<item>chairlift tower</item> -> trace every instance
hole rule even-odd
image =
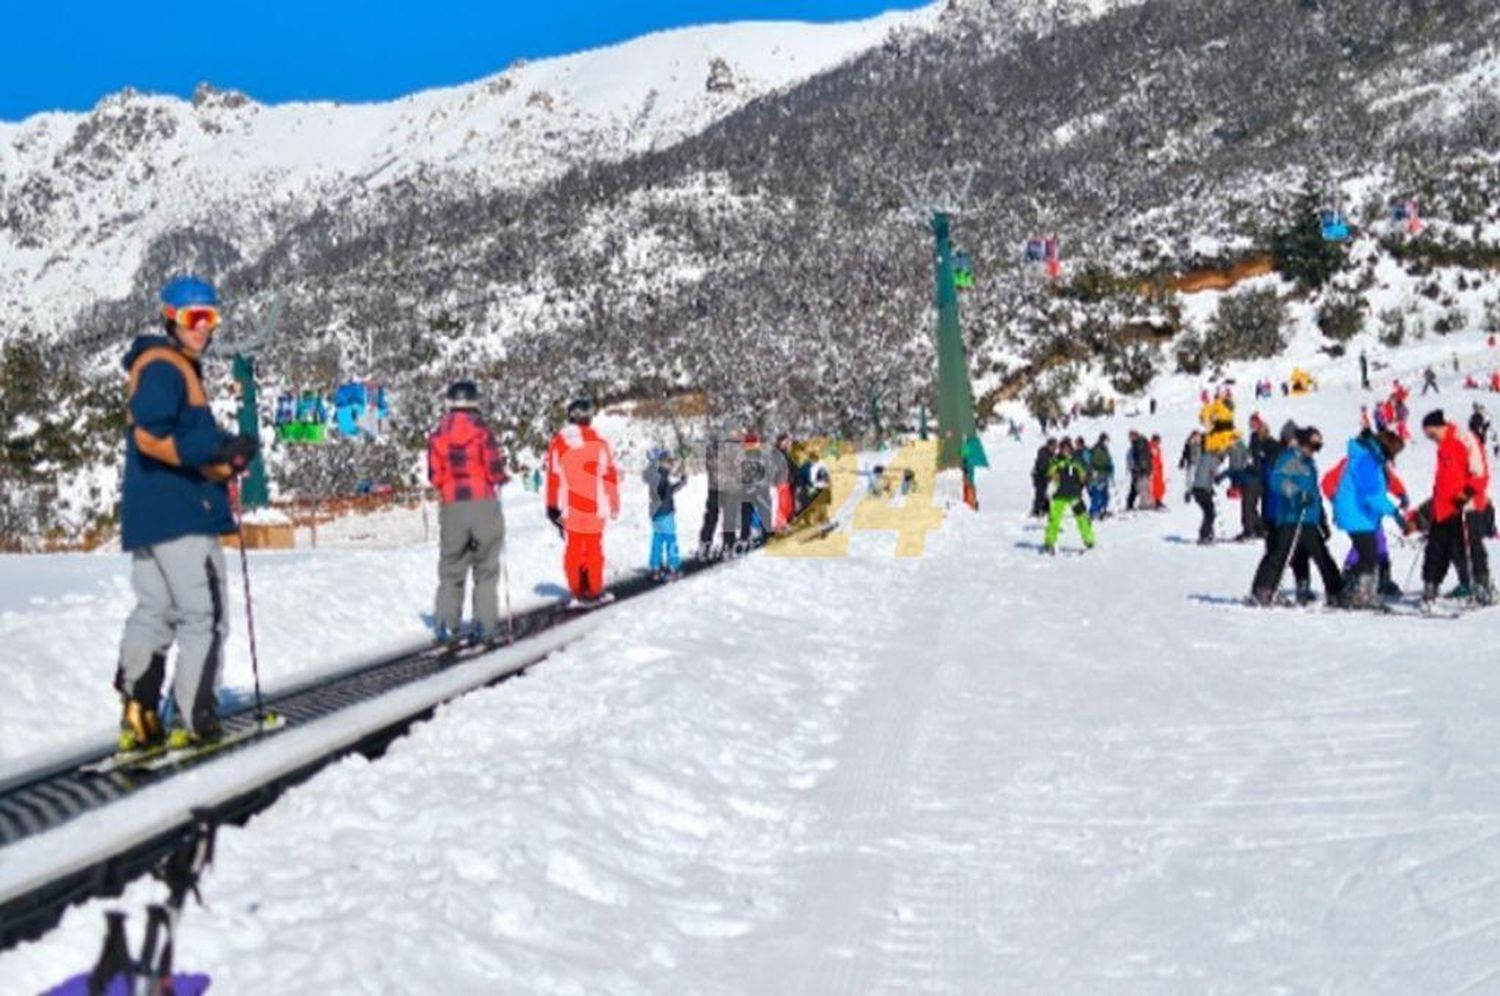
[[[954,256],[952,242],[952,217],[959,212],[974,178],[973,167],[956,172],[937,172],[902,182],[908,213],[929,223],[934,237],[937,323],[938,384],[937,401],[938,441],[938,467],[942,469],[963,467],[968,475],[975,467],[987,465],[977,432],[973,393],[961,329],[958,294],[954,278]]]
[[[260,441],[255,355],[271,339],[278,316],[280,299],[278,295],[273,299],[267,321],[260,331],[251,337],[220,343],[221,348],[232,357],[232,373],[240,388],[240,404],[237,416],[239,434]],[[243,508],[250,509],[264,508],[269,504],[269,489],[263,456],[258,452],[240,483],[240,503]]]

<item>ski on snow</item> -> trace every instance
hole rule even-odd
[[[1389,617],[1458,620],[1476,609],[1456,609],[1446,606],[1427,606],[1400,601],[1382,602],[1376,606],[1357,608],[1331,607],[1321,601],[1299,604],[1290,599],[1280,598],[1266,606],[1247,596],[1192,595],[1189,600],[1211,607],[1243,609],[1251,611],[1286,610],[1310,614],[1329,614],[1346,615],[1363,613]]]
[[[271,713],[252,726],[225,735],[214,741],[182,748],[173,749],[163,744],[140,751],[113,754],[96,762],[84,765],[81,769],[84,773],[100,775],[130,770],[158,771],[168,768],[185,766],[223,750],[278,731],[286,726],[285,718]]]

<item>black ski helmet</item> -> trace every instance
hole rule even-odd
[[[456,409],[471,409],[478,407],[478,390],[476,384],[471,380],[461,380],[450,385],[445,395],[450,407]]]
[[[581,398],[571,401],[568,405],[566,411],[567,420],[573,424],[588,424],[595,415],[595,404],[591,399]]]

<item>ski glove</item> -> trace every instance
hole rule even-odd
[[[227,464],[237,474],[245,471],[258,453],[259,445],[255,438],[243,435],[235,435],[226,438],[212,454],[210,462],[214,464]]]
[[[562,513],[560,508],[554,507],[548,507],[546,511],[548,520],[557,528],[560,536],[565,536],[565,531],[562,522]]]

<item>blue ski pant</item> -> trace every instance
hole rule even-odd
[[[1089,486],[1090,502],[1089,513],[1092,519],[1099,519],[1108,509],[1110,497],[1110,482],[1096,483]]]
[[[657,571],[668,569],[675,571],[680,570],[680,559],[674,514],[669,513],[652,519],[652,536],[650,556],[650,570]]]

